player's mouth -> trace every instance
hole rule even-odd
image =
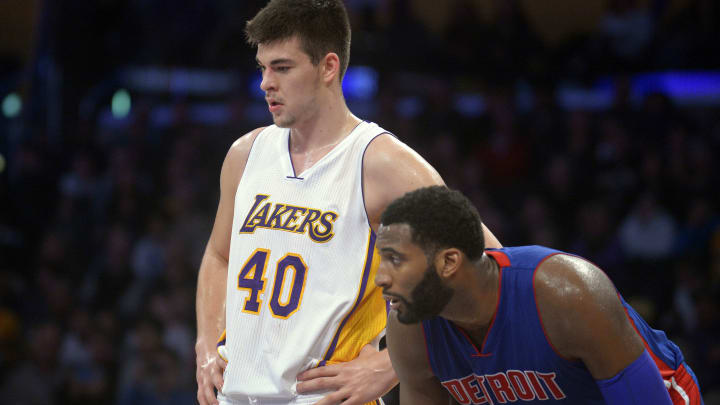
[[[383,295],[383,298],[389,303],[390,309],[397,310],[403,301],[399,298],[394,296],[388,295]]]
[[[283,105],[283,104],[276,102],[270,102],[269,104],[268,102],[270,112],[275,112],[279,110]]]

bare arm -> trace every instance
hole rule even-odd
[[[638,358],[644,352],[644,344],[628,318],[612,283],[603,272],[589,262],[577,257],[566,255],[556,255],[545,261],[537,271],[535,281],[538,308],[547,335],[551,343],[561,355],[571,360],[581,360],[596,380],[612,378]]]
[[[372,228],[377,231],[380,221],[380,216],[389,203],[409,192],[422,187],[445,184],[438,172],[416,152],[391,135],[387,134],[375,138],[368,147],[364,158],[363,173],[366,207]],[[483,225],[486,247],[497,248],[503,247],[496,237]]]
[[[212,388],[222,389],[222,370],[224,363],[217,355],[216,347],[217,341],[225,328],[225,301],[228,263],[234,207],[235,192],[245,166],[252,143],[259,130],[256,130],[238,139],[231,147],[222,166],[220,180],[220,198],[213,228],[199,270],[196,298],[197,331],[198,335],[195,347],[196,351],[198,389],[198,401],[202,404],[217,403]]]
[[[421,324],[404,325],[397,321],[396,315],[393,311],[388,317],[387,332],[387,344],[391,360],[400,382],[400,405],[414,404],[423,405],[450,404],[454,403],[448,393],[441,385],[438,379],[433,375],[427,358],[424,337]]]

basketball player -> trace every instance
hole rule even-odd
[[[623,299],[603,272],[582,258],[540,246],[527,246],[485,250],[480,218],[471,203],[459,192],[436,186],[416,190],[391,203],[382,216],[376,245],[382,260],[374,282],[381,287],[391,306],[387,329],[388,350],[400,382],[400,401],[402,405],[445,404],[494,404],[510,402],[526,403],[611,404],[702,404],[697,381],[679,349],[661,331],[653,330]]]
[[[386,320],[386,304],[373,281],[379,260],[373,246],[381,212],[390,201],[415,188],[443,183],[437,172],[417,154],[376,124],[362,121],[349,111],[342,96],[341,81],[348,65],[351,30],[342,0],[272,0],[245,26],[249,43],[257,47],[256,61],[262,73],[262,87],[275,125],[257,129],[239,138],[229,150],[220,173],[221,194],[215,222],[199,272],[197,296],[198,337],[196,345],[199,404],[357,404],[374,402],[398,382],[386,350],[378,351],[378,340],[383,336]],[[489,232],[487,239],[498,243]],[[215,344],[222,333],[219,349]]]

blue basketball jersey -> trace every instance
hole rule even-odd
[[[562,252],[537,245],[486,250],[500,265],[500,291],[497,309],[481,347],[476,347],[464,331],[444,318],[438,317],[422,322],[429,360],[433,373],[459,404],[492,404],[512,402],[545,404],[558,401],[575,404],[605,404],[604,399],[592,376],[582,362],[572,362],[558,355],[545,335],[536,304],[533,280],[535,271],[545,259]],[[692,371],[685,364],[679,348],[667,338],[663,332],[651,329],[639,315],[620,297],[630,320],[643,339],[646,347],[657,365],[675,403],[684,403],[687,397],[699,398],[697,383]]]

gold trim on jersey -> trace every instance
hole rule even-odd
[[[385,328],[387,316],[385,301],[382,296],[382,289],[376,286],[373,281],[380,262],[380,256],[375,250],[373,240],[373,231],[369,228],[365,262],[363,266],[363,273],[367,267],[370,260],[370,270],[367,278],[361,277],[358,294],[363,290],[363,282],[367,284],[362,298],[356,296],[356,304],[360,298],[360,303],[354,309],[340,324],[333,336],[333,342],[338,334],[337,342],[331,355],[325,364],[330,364],[349,361],[357,357],[364,346],[373,341]],[[332,347],[332,341],[323,355],[324,360]]]

